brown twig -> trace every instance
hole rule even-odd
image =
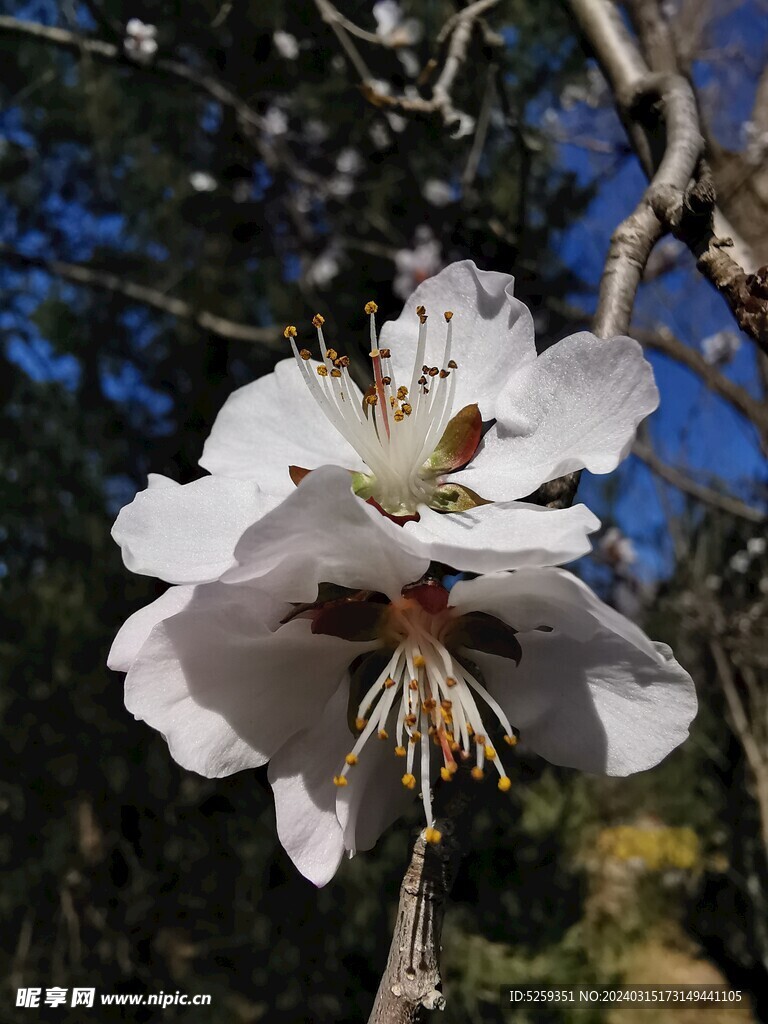
[[[764,524],[768,518],[763,510],[750,505],[738,498],[714,489],[694,480],[685,472],[664,462],[646,442],[636,441],[631,452],[640,459],[652,472],[677,489],[700,502],[753,523]]]
[[[242,341],[272,347],[279,347],[279,331],[274,327],[258,327],[234,321],[205,310],[199,310],[186,301],[166,295],[156,289],[125,280],[118,275],[73,263],[23,254],[4,245],[0,245],[0,260],[17,267],[41,269],[52,275],[76,284],[109,292],[150,307],[158,311],[195,324],[200,328],[226,340]]]

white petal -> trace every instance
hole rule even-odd
[[[543,483],[583,467],[595,473],[610,473],[629,452],[638,424],[658,406],[658,393],[651,368],[637,342],[623,336],[607,342],[585,332],[564,339],[533,361],[521,366],[500,389],[496,410],[497,424],[486,434],[472,462],[462,474],[461,482],[492,500],[509,500],[526,496]]]
[[[175,760],[185,768],[212,778],[264,764],[287,739],[316,719],[352,660],[372,645],[346,642],[335,637],[312,635],[308,619],[293,620],[276,628],[287,607],[255,587],[212,584],[196,588],[193,598],[181,612],[155,626],[126,677],[126,707],[135,715],[163,733]]]
[[[553,567],[540,568],[523,568],[513,573],[497,573],[458,583],[452,588],[450,605],[461,611],[485,611],[502,619],[520,632],[527,632],[543,625],[556,626],[559,632],[576,639],[588,640],[592,634],[602,627],[616,633],[650,657],[656,657],[654,644],[637,625],[606,604],[582,581],[568,571]]]
[[[425,507],[419,509],[420,521],[407,523],[403,527],[405,541],[415,553],[463,571],[483,573],[522,567],[558,564],[578,558],[592,550],[588,535],[600,528],[600,522],[583,504],[562,510],[553,510],[517,502],[484,505],[463,513],[439,513]]]
[[[150,604],[138,610],[123,625],[115,638],[108,656],[107,664],[110,669],[124,672],[128,671],[155,625],[184,609],[192,598],[195,590],[193,586],[172,586],[160,597]]]
[[[404,585],[420,578],[428,567],[429,555],[414,555],[404,544],[401,528],[352,493],[350,474],[336,467],[323,467],[310,474],[279,507],[251,527],[242,538],[235,551],[238,567],[228,572],[224,578],[227,582],[245,582],[270,575],[270,585],[289,601],[306,602],[315,600],[319,582],[329,582],[353,588],[378,590],[393,599],[398,598]]]
[[[389,738],[386,742],[373,737],[361,752],[358,763],[348,774],[348,786],[336,790],[336,813],[344,834],[344,846],[351,854],[371,849],[386,829],[405,812],[414,800],[414,793],[403,786],[401,782],[405,761],[395,756],[392,730]]]
[[[458,363],[454,412],[471,403],[479,403],[483,420],[497,416],[496,403],[505,381],[515,367],[535,358],[535,347],[533,321],[527,307],[513,295],[514,278],[506,274],[479,270],[471,260],[452,264],[420,285],[407,302],[399,318],[384,324],[380,336],[380,345],[392,349],[392,363],[398,384],[409,384],[416,351],[419,321],[414,309],[423,304],[429,317],[426,364],[441,366],[446,327],[443,317],[445,311],[453,311],[453,357]]]
[[[291,738],[270,760],[269,778],[274,794],[278,835],[283,846],[299,871],[317,886],[325,885],[335,875],[344,851],[343,831],[336,815],[336,788],[332,778],[339,773],[353,741],[347,722],[347,701],[349,681],[346,675],[312,727]]]
[[[524,569],[519,572],[463,582],[451,589],[451,605],[460,610],[488,611],[518,628],[523,657],[518,667],[511,660],[470,650],[467,656],[479,665],[489,689],[521,734],[521,741],[551,762],[599,774],[624,775],[652,767],[684,740],[696,711],[695,689],[689,675],[676,663],[667,647],[652,642],[632,623],[604,604],[583,584],[560,569]],[[535,631],[541,624],[554,628],[550,633]]]
[[[277,504],[278,499],[264,493],[253,482],[206,477],[183,486],[153,474],[150,486],[120,511],[112,531],[112,536],[121,548],[126,567],[136,573],[158,577],[172,583],[201,583],[217,579],[235,563],[233,553],[237,542],[247,528]]]
[[[211,434],[205,444],[200,464],[210,472],[229,477],[255,480],[268,491],[282,497],[291,493],[294,487],[287,470],[292,465],[310,469],[329,464],[356,470],[364,468],[358,455],[325,416],[309,391],[295,360],[291,358],[278,363],[273,372],[237,390],[229,397],[215,420]],[[359,391],[355,389],[357,401],[362,401]]]

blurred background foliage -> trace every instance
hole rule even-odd
[[[0,704],[4,771],[0,789],[2,1021],[26,1020],[32,1011],[12,1009],[17,985],[94,985],[102,992],[211,992],[210,1009],[166,1009],[164,1020],[353,1022],[365,1019],[385,960],[398,889],[419,815],[389,831],[374,851],[344,864],[336,880],[321,892],[299,877],[276,841],[271,796],[264,771],[209,782],[173,764],[164,741],[124,711],[120,679],[104,668],[111,639],[126,615],[162,592],[160,584],[125,572],[108,531],[117,509],[157,471],[185,483],[198,475],[197,459],[217,411],[232,389],[270,370],[283,351],[279,325],[326,315],[330,337],[354,357],[365,351],[362,304],[374,295],[386,319],[417,283],[457,257],[515,274],[544,346],[587,322],[609,232],[637,200],[639,176],[607,97],[558,1],[502,0],[475,33],[452,98],[467,117],[455,126],[368,102],[355,67],[313,2],[189,0],[185,5],[109,0],[0,2],[0,303],[2,422],[0,433]],[[583,576],[672,647],[698,683],[703,707],[691,740],[655,771],[627,780],[597,780],[554,769],[521,753],[511,800],[493,791],[468,823],[471,846],[455,889],[445,933],[446,1022],[512,1020],[499,1006],[499,986],[515,983],[728,982],[751,993],[755,1019],[768,1019],[768,794],[760,780],[768,771],[766,567],[762,525],[680,498],[633,460],[608,483],[584,479],[581,494],[611,525]],[[657,358],[664,411],[655,441],[696,462],[702,447],[715,454],[705,469],[753,504],[765,500],[765,470],[755,438],[702,382],[685,381]],[[721,123],[744,122],[764,63],[753,53],[766,7],[756,2],[721,5],[699,31],[695,68],[729,174],[740,155],[755,168],[755,130],[730,138]],[[346,0],[342,14],[376,38],[354,40],[380,90],[418,95],[420,70],[441,53],[437,34],[455,8],[442,0],[376,6]],[[723,327],[723,313],[672,243],[648,276],[639,307],[697,344]],[[745,344],[708,362],[764,399],[765,373]],[[66,41],[36,38],[23,25],[58,26]],[[646,1022],[686,1020],[685,1014],[647,1012]],[[132,17],[156,28],[156,35],[126,28]],[[667,16],[683,18],[691,5],[671,3]],[[722,457],[726,432],[739,458]],[[749,742],[737,720],[746,708]],[[82,1019],[62,1007],[57,1020]]]

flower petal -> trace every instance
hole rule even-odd
[[[461,482],[492,500],[509,500],[531,494],[540,484],[583,467],[597,474],[611,472],[629,452],[638,424],[658,406],[658,393],[651,368],[637,342],[623,336],[606,342],[588,333],[578,333],[551,347],[535,360],[521,365],[500,389],[496,408],[497,424],[485,435],[472,462],[461,475]]]
[[[421,284],[406,303],[400,317],[383,325],[380,335],[380,346],[391,348],[393,366],[398,384],[409,384],[416,353],[419,323],[415,308],[424,305],[430,318],[425,363],[440,366],[445,342],[444,311],[453,311],[453,356],[458,363],[453,409],[458,410],[472,403],[478,403],[484,420],[497,416],[496,403],[504,382],[514,368],[535,357],[534,331],[532,318],[526,306],[513,295],[514,278],[506,274],[479,270],[472,261],[461,261],[450,265]]]
[[[350,662],[373,645],[352,643],[327,636],[313,636],[307,619],[296,619],[278,627],[287,606],[254,586],[240,587],[216,583],[196,588],[193,598],[180,613],[155,625],[126,677],[126,706],[136,716],[164,734],[174,759],[185,768],[209,777],[220,777],[265,763],[287,739],[315,720],[336,689]]]
[[[675,661],[666,645],[652,643],[636,626],[600,602],[584,585],[569,588],[564,579],[558,596],[556,583],[535,577],[568,577],[558,569],[526,570],[492,580],[495,586],[504,582],[515,589],[514,599],[497,595],[494,603],[485,580],[466,581],[453,587],[462,606],[482,607],[513,624],[520,622],[534,631],[518,634],[523,654],[518,668],[508,659],[471,650],[468,655],[480,668],[488,688],[521,735],[521,741],[550,762],[598,774],[623,775],[653,767],[685,739],[696,710],[695,690],[689,674]],[[552,625],[553,632],[537,632],[532,623]],[[545,600],[548,585],[559,600]]]
[[[314,602],[319,582],[326,582],[357,589],[373,589],[397,600],[404,585],[420,578],[428,567],[429,553],[414,554],[403,541],[401,529],[374,508],[354,495],[351,488],[352,477],[344,470],[331,466],[312,471],[279,507],[251,527],[240,540],[235,551],[238,567],[229,571],[224,578],[227,582],[244,582],[269,575],[271,587],[277,588],[287,601]]]
[[[358,764],[348,773],[348,785],[336,791],[336,814],[343,831],[345,848],[352,854],[371,849],[386,829],[405,812],[414,801],[414,794],[403,786],[401,780],[404,770],[404,762],[393,754],[394,740],[384,741],[374,738],[369,741],[361,752]]]
[[[592,550],[588,535],[599,528],[600,522],[583,504],[560,510],[551,510],[530,504],[508,502],[483,505],[466,512],[441,514],[425,507],[419,508],[420,520],[403,526],[404,541],[415,554],[449,565],[460,570],[481,573],[530,565],[548,565],[571,561]]]
[[[236,563],[233,554],[238,540],[249,526],[277,505],[278,499],[263,493],[255,483],[218,477],[205,477],[190,484],[180,485],[163,477],[153,475],[146,490],[138,493],[131,503],[121,510],[112,530],[112,536],[121,547],[125,566],[135,573],[158,577],[172,583],[201,583],[215,580]]]
[[[346,676],[313,725],[290,739],[271,759],[268,776],[274,792],[278,835],[284,848],[301,874],[318,886],[323,886],[335,875],[344,851],[343,831],[336,814],[336,788],[332,778],[339,773],[352,739],[347,722],[347,697],[349,682]]]
[[[459,582],[451,590],[450,605],[463,612],[482,611],[500,617],[520,633],[534,630],[542,626],[556,626],[558,631],[572,638],[586,641],[602,627],[617,634],[651,658],[656,657],[654,644],[637,625],[600,600],[586,584],[568,571],[554,567],[522,568],[514,573],[496,573],[472,580]]]
[[[191,600],[195,590],[193,586],[172,586],[156,600],[135,612],[122,626],[114,640],[107,659],[107,666],[114,671],[127,672],[130,668],[155,625],[183,610]]]
[[[256,480],[267,490],[281,497],[291,494],[294,486],[287,471],[291,464],[313,469],[326,464],[339,465],[356,471],[364,467],[358,455],[325,416],[309,391],[293,358],[278,362],[274,371],[235,391],[227,400],[215,420],[212,431],[205,444],[199,464],[212,473],[235,478]]]

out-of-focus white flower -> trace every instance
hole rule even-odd
[[[311,118],[306,121],[304,125],[304,134],[307,140],[313,144],[321,144],[327,140],[329,133],[328,127],[322,120],[315,118]]]
[[[139,62],[148,62],[155,56],[158,46],[156,38],[157,32],[156,26],[143,23],[139,18],[130,18],[126,25],[123,43],[124,51],[130,58]]]
[[[768,131],[759,127],[749,119],[741,125],[741,135],[745,159],[751,166],[760,166],[768,155]]]
[[[480,271],[469,261],[453,264],[415,289],[398,320],[384,324],[377,338],[374,303],[368,303],[372,382],[364,397],[349,375],[348,359],[325,340],[322,315],[313,318],[323,362],[314,364],[310,348],[301,348],[296,327],[285,328],[295,358],[278,363],[274,372],[235,392],[226,402],[205,445],[201,464],[215,475],[258,481],[274,495],[289,496],[298,474],[332,463],[352,471],[352,484],[360,500],[371,500],[402,525],[404,540],[415,553],[473,573],[519,567],[518,530],[527,529],[526,545],[538,546],[542,541],[539,531],[546,525],[550,550],[555,544],[553,519],[542,519],[540,508],[515,504],[546,481],[585,466],[595,472],[610,472],[629,451],[638,422],[654,409],[659,399],[651,368],[636,341],[619,337],[608,345],[585,332],[566,339],[537,356],[530,312],[513,294],[513,279],[505,274]],[[589,551],[588,535],[600,524],[582,504],[563,512],[558,543],[564,561]],[[496,421],[483,433],[483,421]]]
[[[287,115],[282,109],[274,105],[268,107],[263,119],[263,124],[265,132],[272,136],[279,136],[285,134],[288,130],[289,124]]]
[[[385,114],[388,125],[392,131],[399,134],[407,128],[408,120],[403,116],[393,112],[388,112]]]
[[[189,176],[189,182],[193,189],[199,192],[210,192],[215,190],[218,184],[216,180],[210,173],[202,171],[194,171]]]
[[[615,567],[625,569],[634,565],[637,559],[636,551],[632,540],[624,535],[618,527],[611,527],[605,531],[599,542],[598,550],[604,560]]]
[[[321,289],[326,288],[338,275],[341,270],[339,252],[331,246],[313,260],[306,273],[306,278],[309,283]]]
[[[768,576],[763,576],[760,580],[758,586],[759,589],[762,594],[768,595]]]
[[[391,144],[391,138],[384,124],[380,121],[376,121],[370,127],[369,132],[372,142],[377,149],[385,149]]]
[[[703,339],[701,345],[703,356],[706,362],[712,365],[723,365],[730,361],[741,348],[741,340],[735,332],[730,330],[722,330]]]
[[[454,190],[449,183],[443,180],[433,178],[426,181],[422,189],[422,192],[426,200],[431,204],[437,207],[443,207],[455,200]]]
[[[746,573],[749,567],[751,561],[749,552],[745,550],[739,550],[729,559],[729,564],[732,570],[740,574]]]
[[[273,33],[273,43],[280,56],[287,60],[296,60],[299,55],[299,45],[295,36],[282,30],[279,30]]]
[[[764,554],[766,550],[766,539],[763,537],[752,537],[747,542],[747,552],[753,557],[757,557]]]
[[[359,174],[363,166],[363,161],[358,151],[350,147],[347,147],[339,152],[336,161],[336,169],[342,174],[353,176]]]
[[[377,23],[376,34],[394,48],[409,47],[415,45],[422,36],[422,24],[415,18],[404,18],[402,10],[396,0],[378,0],[373,6],[373,14]]]
[[[347,198],[353,193],[355,186],[354,179],[347,175],[341,174],[334,174],[327,180],[327,188],[328,194],[338,199],[343,199]]]
[[[722,584],[722,577],[716,574],[709,574],[705,580],[705,587],[712,592],[718,592]]]
[[[508,771],[519,733],[527,748],[553,763],[595,774],[623,776],[653,767],[685,739],[697,706],[693,682],[664,645],[656,644],[567,571],[537,564],[456,583],[449,592],[439,579],[425,579],[429,557],[415,558],[404,543],[404,531],[353,495],[347,471],[326,465],[310,475],[279,507],[253,481],[208,477],[183,487],[159,476],[120,513],[113,531],[129,569],[178,583],[125,622],[110,651],[109,667],[126,673],[125,699],[128,710],[164,735],[173,758],[186,769],[214,779],[269,763],[280,840],[300,872],[319,886],[331,880],[344,854],[369,849],[419,793],[423,805],[428,843],[441,841],[433,819],[433,790],[464,770],[479,783],[489,774],[503,794],[513,785]],[[544,510],[536,514],[544,523],[560,523],[563,512]],[[544,533],[538,556],[550,557]]]
[[[405,299],[424,281],[438,272],[444,265],[441,246],[428,227],[423,225],[416,229],[414,247],[396,251],[394,256],[396,269],[393,290],[398,297]]]

